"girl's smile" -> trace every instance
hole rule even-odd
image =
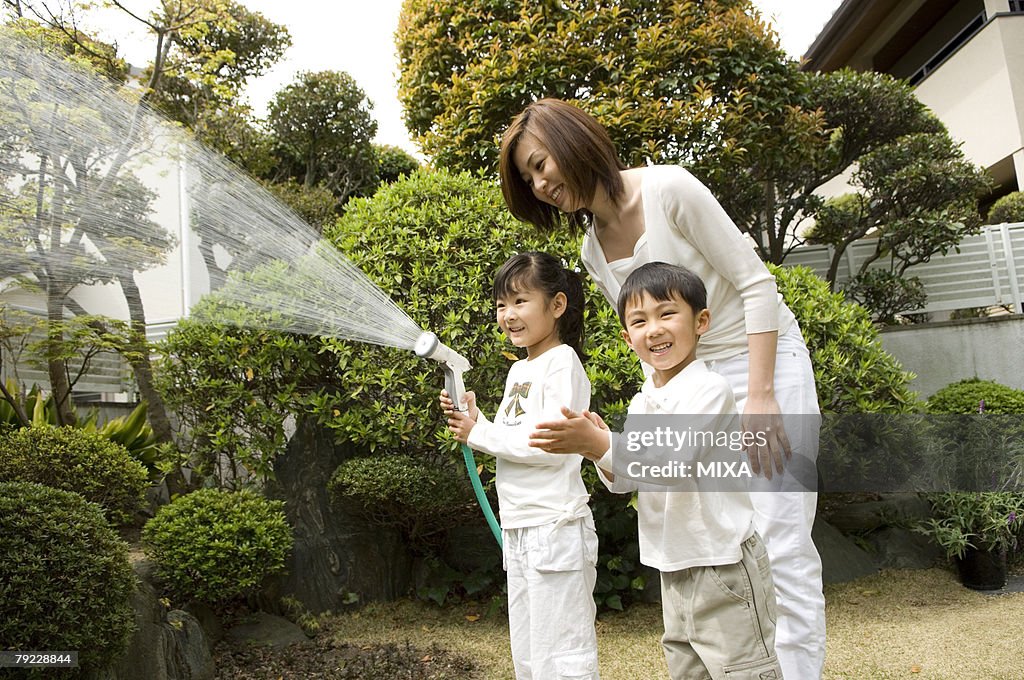
[[[557,321],[565,309],[565,295],[559,292],[554,298],[548,299],[541,291],[527,289],[523,291],[515,291],[496,299],[496,318],[498,325],[516,347],[525,347],[530,359],[561,343],[557,330]]]

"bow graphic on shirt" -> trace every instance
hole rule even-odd
[[[505,411],[505,415],[509,416],[511,410],[515,407],[515,413],[513,417],[517,418],[525,413],[520,403],[520,398],[524,399],[528,397],[532,382],[527,382],[523,383],[515,383],[507,396],[512,399]]]

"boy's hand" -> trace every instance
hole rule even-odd
[[[781,475],[785,469],[783,460],[788,461],[792,458],[791,446],[785,431],[778,403],[774,396],[759,400],[748,398],[742,418],[743,431],[754,434],[754,442],[747,450],[752,472],[756,475],[764,474],[767,479],[772,479],[773,469]],[[767,446],[759,445],[763,441]]]
[[[607,427],[599,415],[586,411],[581,414],[562,406],[563,420],[548,421],[537,424],[536,429],[530,436],[530,446],[539,448],[549,453],[562,454],[578,453],[591,460],[598,461],[610,447],[610,435]]]

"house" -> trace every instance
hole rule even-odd
[[[965,156],[988,171],[997,184],[986,204],[1008,193],[1024,189],[1024,0],[845,0],[803,56],[805,70],[830,71],[845,67],[883,72],[913,84],[917,97],[943,121],[953,138],[962,142]]]
[[[962,143],[965,157],[987,170],[996,185],[981,205],[983,210],[1001,196],[1024,189],[1024,0],[844,0],[803,56],[803,69],[825,72],[847,67],[886,73],[913,84],[916,96],[945,124],[952,137]],[[1014,355],[1024,341],[1024,315],[1020,315],[1024,285],[1024,224],[987,226],[981,234],[964,239],[958,251],[917,266],[908,272],[923,279],[930,300],[923,311],[945,313],[966,306],[1002,305],[1018,313],[995,318],[977,318],[920,325],[892,327],[882,334],[883,346],[919,377],[911,385],[925,396],[952,381],[975,375],[1024,389],[1024,380],[1006,353]],[[821,188],[824,195],[835,195],[848,190],[842,177]],[[818,255],[810,247],[799,254],[811,264]]]

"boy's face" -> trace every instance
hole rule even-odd
[[[629,300],[625,306],[625,328],[622,332],[623,337],[632,350],[636,352],[639,358],[654,369],[654,381],[656,386],[662,386],[696,358],[696,347],[699,336],[708,330],[710,318],[708,310],[702,309],[695,313],[688,303],[674,293],[670,300],[658,301],[647,293],[643,293],[641,297]]]

